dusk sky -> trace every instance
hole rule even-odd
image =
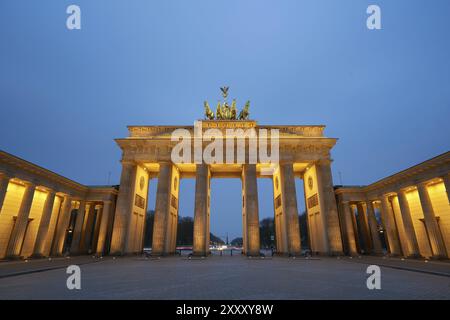
[[[325,135],[340,138],[332,152],[334,184],[345,184],[368,184],[413,165],[450,150],[450,41],[449,30],[450,0],[423,1],[299,0],[162,1],[72,0],[21,1],[1,0],[0,5],[0,106],[1,110],[0,149],[30,161],[81,183],[98,185],[119,183],[121,151],[113,139],[127,136],[126,125],[193,125],[194,121],[203,117],[203,101],[208,99],[213,106],[220,97],[219,86],[230,85],[230,98],[236,98],[239,106],[251,100],[251,118],[262,124],[326,124]],[[222,180],[212,182],[211,231],[217,235],[242,236],[240,183],[238,179]],[[272,186],[269,180],[259,181],[260,218],[273,216]],[[195,180],[182,181],[180,215],[193,215]],[[382,14],[382,30],[368,30],[366,26],[368,4],[379,4]],[[68,30],[66,9],[72,3],[81,7],[81,30]],[[298,181],[299,211],[303,210],[302,190]],[[150,192],[155,193],[156,184],[151,180]],[[154,208],[154,194],[148,208]]]

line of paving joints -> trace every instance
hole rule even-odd
[[[0,279],[7,278],[24,275],[49,271],[66,268],[70,265],[62,265],[60,266],[55,266],[46,268],[31,270],[13,273],[8,274],[0,275]],[[104,260],[97,260],[93,261],[80,263],[75,264],[79,266],[83,265],[101,262]]]
[[[338,259],[341,261],[353,263],[355,263],[367,265],[375,265],[384,267],[394,269],[413,272],[428,274],[439,276],[449,277],[450,279],[450,274],[446,273],[439,272],[413,268],[409,267],[396,266],[383,264],[384,263],[372,263],[361,261],[356,260],[352,260]]]

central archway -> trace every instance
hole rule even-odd
[[[242,192],[241,194],[242,183],[239,178],[227,178],[225,179],[211,178],[210,202],[210,220],[209,222],[211,235],[213,235],[221,239],[225,245],[231,245],[232,240],[239,242],[239,237],[242,242],[243,234],[242,209]],[[210,242],[214,242],[212,238]],[[214,250],[210,253],[214,254]]]

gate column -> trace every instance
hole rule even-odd
[[[194,223],[193,248],[193,255],[198,256],[206,256],[209,250],[206,243],[207,243],[208,221],[207,222],[208,214],[208,198],[209,176],[210,178],[209,167],[205,164],[197,164],[196,173],[195,200]]]
[[[160,168],[158,178],[158,182],[156,200],[154,221],[153,230],[152,251],[152,255],[162,255],[167,254],[166,249],[167,228],[170,202],[169,201],[171,183],[170,185],[171,178],[172,166],[170,163],[160,163]]]
[[[256,164],[244,164],[242,177],[243,179],[243,204],[246,222],[246,238],[247,246],[246,252],[247,256],[260,256],[260,244],[259,223],[258,200],[256,169]]]

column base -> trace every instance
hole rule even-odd
[[[297,252],[290,252],[288,253],[289,257],[299,257],[303,256],[301,252],[299,251]]]
[[[332,251],[328,253],[328,257],[329,256],[333,257],[344,256],[344,253],[341,251]]]
[[[386,254],[385,256],[395,258],[400,258],[403,256],[397,253],[393,254],[389,253],[390,254]]]
[[[125,256],[125,253],[118,251],[114,252],[112,252],[108,255],[118,257]]]
[[[274,252],[273,254],[274,256],[283,257],[289,257],[289,253],[283,252]]]
[[[247,255],[245,256],[250,257],[259,257],[266,256],[260,252],[249,252],[245,254]]]
[[[76,251],[72,252],[71,250],[70,255],[75,256],[84,255],[88,255],[88,253],[86,252]]]
[[[32,259],[42,259],[47,258],[49,257],[42,254],[38,253],[40,254],[33,254],[29,257]]]
[[[9,255],[11,256],[6,256],[5,259],[8,260],[22,260],[26,259],[22,256],[18,255]]]
[[[94,253],[81,252],[77,252],[75,253],[70,253],[70,256],[80,256],[91,255]]]
[[[71,255],[69,254],[54,254],[56,255],[52,255],[52,257],[57,258],[64,258],[71,257]]]
[[[411,259],[423,259],[423,257],[419,254],[409,254],[411,255],[407,255],[406,258]]]
[[[432,260],[448,260],[449,258],[445,255],[435,255],[430,258]]]

